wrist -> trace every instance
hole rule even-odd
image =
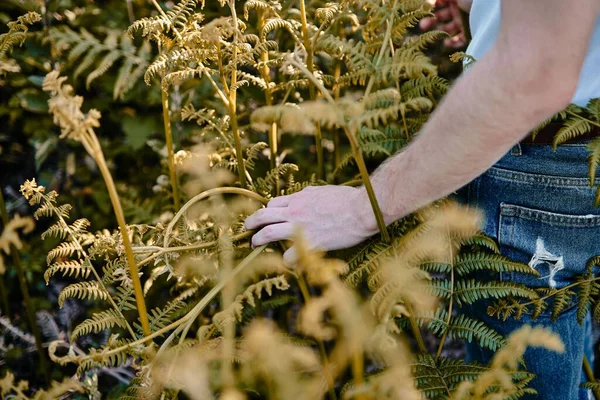
[[[356,209],[358,222],[366,232],[368,232],[369,236],[376,234],[380,231],[372,204],[365,186],[362,186],[357,189],[357,205]],[[398,219],[398,218],[386,212],[386,210],[383,205],[381,195],[376,195],[378,204],[380,209],[386,226]]]

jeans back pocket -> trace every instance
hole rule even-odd
[[[526,263],[538,272],[540,276],[515,273],[503,273],[501,279],[505,281],[511,281],[533,287],[542,287],[561,288],[574,282],[577,276],[586,273],[586,263],[591,257],[600,254],[600,215],[574,215],[562,214],[505,203],[500,203],[500,211],[498,239],[501,251],[504,255],[514,260]]]

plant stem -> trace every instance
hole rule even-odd
[[[234,355],[236,321],[226,322],[223,331],[223,336],[224,340],[222,348],[222,356],[224,361],[221,365],[221,377],[224,389],[235,387],[235,378],[233,370],[233,363],[228,362]],[[231,276],[232,266],[233,249],[226,234],[223,236],[219,237],[219,268],[223,277]],[[237,285],[235,279],[230,279],[223,287],[221,292],[222,304],[223,309],[227,309],[233,302],[235,297]],[[181,338],[182,340],[185,336],[185,333]]]
[[[583,364],[584,371],[586,375],[587,380],[590,382],[596,383],[596,381],[593,370],[588,359],[586,355],[584,355]],[[600,390],[596,388],[592,390],[594,394],[594,397],[598,400],[600,400]]]
[[[353,354],[352,357],[352,366],[353,382],[356,388],[361,387],[364,382],[364,361],[362,351],[359,346],[358,350],[353,348],[351,350]],[[357,397],[358,400],[363,400],[365,397],[359,394]]]
[[[162,97],[162,102],[164,126],[168,159],[168,166],[172,190],[172,194],[174,201],[174,208],[176,212],[180,207],[180,201],[178,189],[178,185],[176,171],[174,163],[174,155],[172,133],[168,101],[168,92],[166,87],[161,87]]]
[[[427,353],[427,349],[424,342],[420,329],[415,317],[414,312],[412,305],[409,301],[405,299],[405,305],[407,310],[409,314],[409,322],[420,352],[423,353]]]
[[[594,121],[577,114],[571,111],[566,111],[566,113],[572,116],[583,120],[590,124],[600,128],[600,123]]]
[[[339,100],[340,96],[340,86],[339,81],[341,76],[341,72],[342,62],[338,58],[335,62],[334,73],[334,77],[335,85],[333,90],[334,92],[334,100]],[[334,149],[333,170],[335,171],[340,163],[341,159],[340,152],[340,135],[338,129],[334,129]]]
[[[28,321],[33,334],[35,338],[36,347],[39,354],[40,365],[45,382],[49,384],[50,372],[48,368],[48,362],[43,348],[43,344],[40,331],[35,316],[35,310],[29,293],[27,280],[25,274],[24,269],[21,263],[20,251],[12,244],[10,246],[10,251],[19,282],[25,305]],[[0,188],[0,215],[4,226],[6,227],[9,222],[9,218],[2,191]],[[7,304],[7,312],[9,310]]]
[[[184,324],[194,320],[199,314],[214,298],[221,291],[225,284],[236,277],[243,269],[249,265],[252,260],[266,248],[266,244],[257,248],[242,261],[231,273],[225,280],[220,282],[199,301],[193,309],[180,319],[154,332],[149,335],[135,341],[102,353],[102,357],[109,357],[139,346],[174,329],[179,328],[169,336],[161,346],[156,356],[165,350],[168,345],[172,342],[174,337],[182,326]],[[91,358],[90,356],[84,357],[78,357],[73,359],[68,356],[65,356],[76,362]]]
[[[95,151],[93,155],[104,179],[118,224],[121,234],[131,277],[141,324],[143,329],[144,337],[151,334],[143,292],[130,240],[121,204],[112,176],[105,161],[104,156],[93,131],[89,133],[95,140],[95,146],[93,146]]]
[[[72,242],[76,246],[79,253],[83,258],[85,263],[87,263],[86,268],[89,268],[101,289],[108,294],[107,299],[108,301],[114,309],[124,320],[128,331],[134,340],[137,338],[133,329],[118,306],[114,301],[103,281],[92,264],[89,256],[81,244],[71,228],[60,214],[58,210],[46,196],[45,194],[44,196],[46,203],[57,217],[59,222],[71,238]]]
[[[145,265],[157,258],[167,253],[172,252],[185,252],[209,248],[211,248],[218,244],[217,240],[214,241],[201,243],[186,246],[168,247],[167,248],[159,247],[154,254],[146,258],[138,263],[138,267]],[[231,237],[231,241],[237,241],[242,240],[249,237],[253,235],[256,231],[252,230],[248,230],[240,234]],[[134,247],[134,253],[136,250]]]
[[[375,63],[375,69],[378,67],[387,49],[387,45],[389,40],[391,36],[391,32],[393,24],[392,21],[395,16],[396,12],[396,1],[393,2],[392,8],[395,12],[390,13],[390,17],[382,43],[377,59]],[[375,70],[369,79],[363,98],[366,98],[370,93],[373,87],[377,74]]]
[[[336,400],[337,398],[334,388],[335,386],[335,382],[331,373],[330,365],[326,350],[323,341],[319,339],[316,339],[319,347],[319,351],[324,363],[324,368],[323,368],[328,384],[328,395],[331,400]],[[294,272],[290,271],[296,279],[303,297],[305,304],[311,299],[311,296],[306,283],[305,279],[301,275]]]
[[[358,142],[354,134],[347,125],[344,125],[344,130],[352,147],[352,151],[358,167],[376,219],[378,227],[384,241],[389,243],[390,239],[382,213],[376,198],[365,162]],[[321,92],[327,101],[335,107],[336,105],[335,101],[325,87],[309,72],[305,66],[295,60],[294,58],[290,57],[288,61],[306,75],[308,79],[312,81]]]
[[[270,85],[269,67],[266,64],[269,58],[266,49],[260,53],[260,58],[263,65],[260,69],[261,75],[266,86],[265,93],[265,102],[267,106],[272,106],[273,100],[272,91]],[[277,168],[278,138],[278,130],[277,123],[273,122],[269,130],[270,165],[271,170]],[[259,25],[258,30],[262,31],[265,21],[263,12],[259,12]],[[280,180],[276,178],[274,196],[278,196],[280,191]]]
[[[182,207],[173,218],[167,227],[164,234],[163,247],[168,248],[169,237],[177,222],[192,205],[199,201],[218,194],[235,194],[244,195],[260,202],[265,205],[268,203],[268,200],[256,193],[249,190],[235,187],[222,187],[207,190],[195,196],[182,206]]]
[[[450,258],[449,259],[452,264],[450,274],[451,280],[449,301],[448,312],[446,324],[449,328],[453,309],[454,287],[455,282],[454,265],[454,257],[452,249],[452,243],[449,243]],[[449,330],[448,328],[444,333],[440,341],[436,355],[435,360],[439,359]],[[449,241],[451,239],[449,229],[448,228],[447,236]]]
[[[229,7],[231,11],[234,33],[232,46],[233,46],[231,61],[231,76],[229,90],[229,111],[231,123],[231,126],[235,141],[236,156],[238,173],[240,181],[240,185],[243,189],[247,187],[245,161],[241,141],[237,118],[236,107],[236,95],[237,73],[237,61],[238,49],[237,45],[238,39],[237,35],[239,31],[237,15],[235,7],[235,0],[229,0]]]
[[[374,212],[378,227],[384,241],[388,243],[390,242],[390,237],[388,233],[386,225],[372,185],[360,147],[355,135],[347,128],[345,128],[346,135],[350,141],[354,158],[355,158],[360,174],[369,199]]]
[[[183,339],[198,316],[204,309],[221,291],[230,281],[236,278],[239,273],[247,267],[268,245],[263,245],[256,248],[247,256],[226,276],[213,287],[199,302],[192,310],[178,321],[170,325],[172,329],[177,326],[177,328],[163,343],[157,352],[157,356],[163,352],[170,344],[174,340],[175,336],[181,332],[183,332],[182,339]]]
[[[156,0],[150,0],[151,2],[159,12],[164,19],[168,21],[169,19]],[[177,29],[172,23],[171,26],[171,27],[179,40],[182,40],[182,36],[181,35]]]
[[[306,65],[310,75],[314,77],[314,57],[313,48],[308,33],[308,27],[305,3],[305,0],[300,0],[299,3],[303,43],[307,54]],[[315,123],[315,136],[317,159],[317,177],[324,180],[324,169],[322,139],[322,133],[320,123]],[[309,86],[309,95],[311,100],[316,100],[316,92],[314,86]]]

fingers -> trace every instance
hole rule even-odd
[[[435,29],[437,25],[437,29],[445,30],[443,25],[438,26],[439,23],[451,21],[454,17],[454,11],[452,6],[449,7],[445,4],[438,4],[439,9],[434,12],[435,17],[427,17],[422,19],[419,23],[419,27],[423,30],[427,31]]]
[[[290,199],[292,195],[287,195],[289,196],[282,196],[276,197],[270,200],[267,205],[268,208],[287,207],[290,201]]]
[[[247,230],[251,229],[255,229],[259,227],[271,224],[285,222],[288,210],[288,208],[284,207],[278,207],[273,208],[263,208],[258,210],[253,214],[248,217],[245,222],[245,227]]]
[[[436,17],[437,20],[441,22],[446,22],[453,18],[453,15],[452,10],[450,7],[446,7],[438,10],[434,13]]]
[[[445,24],[439,26],[438,29],[439,29],[446,32],[451,35],[455,35],[461,32],[462,30],[462,25],[461,21],[453,20]]]
[[[271,242],[283,240],[288,240],[292,238],[294,234],[294,229],[293,224],[289,223],[280,223],[266,226],[258,232],[252,237],[252,246],[254,247],[263,245]]]
[[[296,265],[297,261],[297,255],[295,246],[293,246],[287,250],[283,255],[285,265],[289,267],[293,267]]]
[[[419,26],[421,30],[428,31],[434,29],[437,24],[437,20],[435,18],[431,17],[425,17],[427,18],[423,18],[419,23]]]

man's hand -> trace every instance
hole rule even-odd
[[[460,13],[460,8],[468,12],[472,4],[472,0],[433,0],[436,9],[434,12],[435,18],[424,18],[419,24],[420,28],[427,31],[437,29],[448,33],[452,37],[445,39],[444,44],[449,47],[454,48],[460,48],[466,45],[465,35],[463,31],[463,25]]]
[[[377,232],[377,225],[365,189],[345,186],[312,186],[292,195],[277,197],[271,200],[266,207],[257,211],[246,219],[245,225],[247,229],[257,229],[263,227],[252,237],[252,246],[258,246],[272,242],[292,239],[298,230],[302,233],[310,247],[326,251],[350,247],[363,241]],[[292,263],[296,260],[294,246],[284,253],[285,262]]]

